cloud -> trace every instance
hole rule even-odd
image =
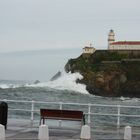
[[[131,1],[125,0],[120,0],[116,1],[110,0],[68,0],[39,0],[13,0],[3,1],[1,0],[0,3],[0,38],[1,38],[0,45],[1,50],[6,50],[4,51],[13,50],[18,50],[35,49],[44,48],[44,46],[54,48],[58,46],[67,47],[67,46],[78,45],[83,42],[91,40],[97,42],[96,46],[102,46],[106,44],[106,37],[107,33],[110,28],[116,28],[113,30],[118,30],[123,32],[127,30],[128,36],[131,32],[135,31],[138,36],[139,34],[137,29],[139,26],[139,19],[140,8],[139,10],[140,1],[136,0]]]

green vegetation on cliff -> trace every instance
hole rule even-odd
[[[92,54],[83,54],[77,58],[75,59],[70,59],[66,65],[65,68],[66,72],[67,72],[71,71],[72,73],[77,72],[81,73],[82,74],[84,78],[81,80],[76,81],[87,85],[87,90],[92,94],[104,96],[121,96],[136,97],[140,97],[140,51],[113,51],[103,50],[99,50]]]

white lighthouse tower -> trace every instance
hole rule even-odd
[[[115,34],[113,30],[111,29],[108,35],[108,49],[110,49],[110,44],[114,42],[115,42]]]

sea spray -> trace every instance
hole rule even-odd
[[[139,102],[140,100],[139,98],[135,98],[125,97],[121,96],[123,97],[120,97],[120,100],[123,102]]]
[[[16,84],[0,84],[0,88],[3,89],[16,88],[20,87],[20,85]]]
[[[76,83],[76,80],[79,79],[79,80],[83,78],[83,76],[81,74],[77,73],[67,73],[63,72],[60,78],[57,79],[53,81],[50,81],[36,84],[28,85],[26,86],[31,87],[46,87],[53,88],[59,90],[68,90],[77,92],[85,94],[89,94],[87,90],[86,89],[86,85],[78,83]]]
[[[15,80],[0,80],[0,89],[10,89],[15,88],[24,87],[28,82],[29,84],[29,81],[25,81]]]
[[[61,76],[57,79],[53,81],[44,82],[36,83],[22,83],[17,81],[16,84],[14,81],[13,83],[9,81],[5,82],[1,82],[0,85],[0,89],[8,89],[25,87],[38,88],[36,87],[44,88],[46,87],[58,90],[65,90],[77,92],[85,94],[89,94],[87,90],[86,89],[86,85],[78,83],[76,83],[76,80],[79,79],[79,80],[83,78],[83,76],[81,74],[77,73],[66,73],[63,71],[62,73],[61,71]]]

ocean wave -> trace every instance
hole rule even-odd
[[[140,101],[139,98],[135,98],[123,97],[124,96],[120,97],[120,100],[124,102],[136,102]]]
[[[28,87],[47,87],[59,90],[68,90],[77,92],[85,94],[89,94],[87,90],[86,89],[86,85],[77,83],[76,82],[77,79],[81,80],[84,77],[81,74],[77,73],[65,73],[63,72],[60,78],[57,79],[53,81],[44,82],[36,84],[25,85]]]
[[[16,84],[0,84],[0,88],[3,89],[16,88],[20,87],[20,85]]]
[[[2,84],[1,82],[0,87],[1,89],[16,88],[26,87],[33,88],[49,88],[59,90],[65,90],[77,92],[85,94],[89,94],[87,90],[86,89],[86,85],[78,83],[76,83],[77,78],[78,79],[80,80],[84,77],[81,74],[77,73],[68,73],[62,72],[61,76],[57,79],[53,81],[43,82],[38,83],[34,84],[36,83],[30,84],[32,83],[20,84]]]

